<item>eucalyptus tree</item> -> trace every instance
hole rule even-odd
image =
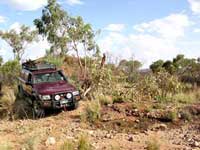
[[[88,51],[97,50],[99,54],[99,49],[96,43],[95,44],[94,36],[95,38],[95,33],[92,28],[90,24],[84,22],[82,18],[83,17],[77,16],[79,17],[71,17],[69,31],[68,29],[68,34],[70,42],[70,45],[71,49],[75,51],[78,59],[79,65],[81,70],[83,70],[83,65],[80,56],[80,52],[83,48],[84,51],[85,56],[87,52]],[[85,67],[86,65],[86,58],[85,60]]]
[[[20,25],[19,31],[17,31],[14,29],[12,29],[8,31],[1,31],[0,33],[0,37],[7,42],[12,49],[14,54],[14,59],[21,60],[22,57],[25,51],[26,45],[32,42],[36,39],[37,32],[33,30],[30,29],[30,27],[23,25],[21,27]]]
[[[0,57],[0,67],[2,65],[3,61],[3,59],[1,55]]]
[[[84,55],[88,51],[90,51],[96,48],[95,39],[94,41],[95,33],[90,24],[85,23],[81,17],[80,16],[76,17],[73,17],[69,15],[68,14],[65,10],[63,10],[56,0],[48,0],[48,3],[46,7],[42,10],[42,14],[41,18],[37,19],[34,20],[34,23],[40,34],[47,38],[50,44],[51,42],[51,47],[50,52],[53,54],[59,54],[63,55],[70,50],[72,50],[75,52],[78,59],[78,63],[81,69],[82,71],[83,69],[83,65],[81,61],[80,50],[84,50]],[[57,51],[60,49],[60,52]]]
[[[34,20],[34,23],[40,34],[47,38],[48,42],[51,44],[50,53],[54,54],[59,54],[64,55],[67,51],[68,34],[67,29],[68,31],[69,21],[70,17],[68,16],[67,12],[63,10],[56,0],[48,0],[48,3],[42,11],[42,17]]]

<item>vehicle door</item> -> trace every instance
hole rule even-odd
[[[33,79],[32,74],[29,73],[28,75],[27,82],[25,87],[25,91],[30,95],[32,94],[32,90],[33,86],[32,88],[33,83]]]

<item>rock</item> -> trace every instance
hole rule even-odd
[[[87,132],[91,135],[95,134],[94,133],[94,131],[90,130]]]
[[[163,131],[167,129],[167,125],[163,124],[155,124],[151,129],[152,131],[159,130],[163,130]]]
[[[134,139],[133,136],[129,135],[128,137],[128,141],[133,142]]]
[[[196,141],[195,141],[190,145],[193,147],[200,147],[200,143]]]
[[[112,139],[114,137],[112,135],[108,133],[109,134],[106,134],[105,138]]]
[[[139,123],[141,121],[137,119],[137,120],[134,121],[137,123]]]
[[[54,137],[48,137],[48,138],[45,143],[47,145],[53,145],[57,142],[56,141]]]

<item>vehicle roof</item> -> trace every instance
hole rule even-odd
[[[59,71],[56,69],[44,69],[31,71],[26,69],[23,69],[33,74],[38,74],[47,73],[51,73]]]

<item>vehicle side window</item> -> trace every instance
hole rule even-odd
[[[28,76],[28,82],[31,83],[32,83],[32,75],[30,73]]]

